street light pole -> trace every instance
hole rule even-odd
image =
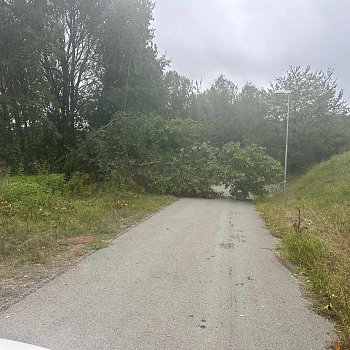
[[[285,150],[285,155],[284,172],[284,176],[283,187],[284,193],[286,192],[287,182],[287,173],[288,153],[288,149],[289,131],[289,127],[290,107],[290,97],[291,91],[289,90],[278,90],[274,93],[279,94],[283,94],[287,95],[288,100],[287,111],[286,130]]]

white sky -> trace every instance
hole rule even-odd
[[[156,0],[156,8],[154,14],[155,41],[161,54],[166,52],[168,58],[172,59],[171,68],[192,79],[197,80],[203,79],[203,86],[208,87],[221,72],[236,84],[242,86],[247,80],[259,86],[266,86],[277,76],[284,75],[290,65],[312,66],[312,70],[334,68],[339,88],[343,88],[346,98],[350,101],[350,0]]]

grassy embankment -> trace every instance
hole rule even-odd
[[[6,266],[19,266],[49,262],[70,246],[70,238],[77,236],[88,236],[90,243],[86,245],[86,251],[103,247],[122,230],[141,220],[141,219],[173,201],[174,197],[152,195],[131,190],[126,186],[116,186],[115,182],[106,183],[97,185],[90,182],[86,175],[76,175],[67,183],[62,175],[50,174],[29,177],[25,176],[11,177],[0,179],[0,279],[8,276]]]
[[[344,349],[350,349],[350,152],[335,157],[315,167],[305,175],[293,182],[288,188],[286,196],[279,194],[258,204],[258,208],[263,214],[268,226],[275,235],[282,238],[281,253],[282,258],[291,261],[297,268],[297,272],[306,276],[306,288],[314,294],[317,300],[315,307],[321,312],[336,318],[339,323],[339,332]]]

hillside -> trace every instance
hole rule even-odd
[[[268,226],[275,235],[282,238],[281,249],[281,257],[295,264],[298,273],[307,276],[305,287],[316,296],[317,301],[316,306],[319,311],[335,318],[339,321],[339,333],[343,343],[343,348],[350,348],[350,241],[349,237],[350,229],[350,152],[333,157],[329,160],[313,168],[306,174],[289,185],[286,196],[280,193],[257,205],[263,214]]]

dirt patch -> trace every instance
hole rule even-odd
[[[90,235],[82,235],[84,236],[80,236],[72,237],[68,239],[68,243],[72,245],[79,245],[83,244],[96,243],[97,241],[98,240],[94,237]]]

